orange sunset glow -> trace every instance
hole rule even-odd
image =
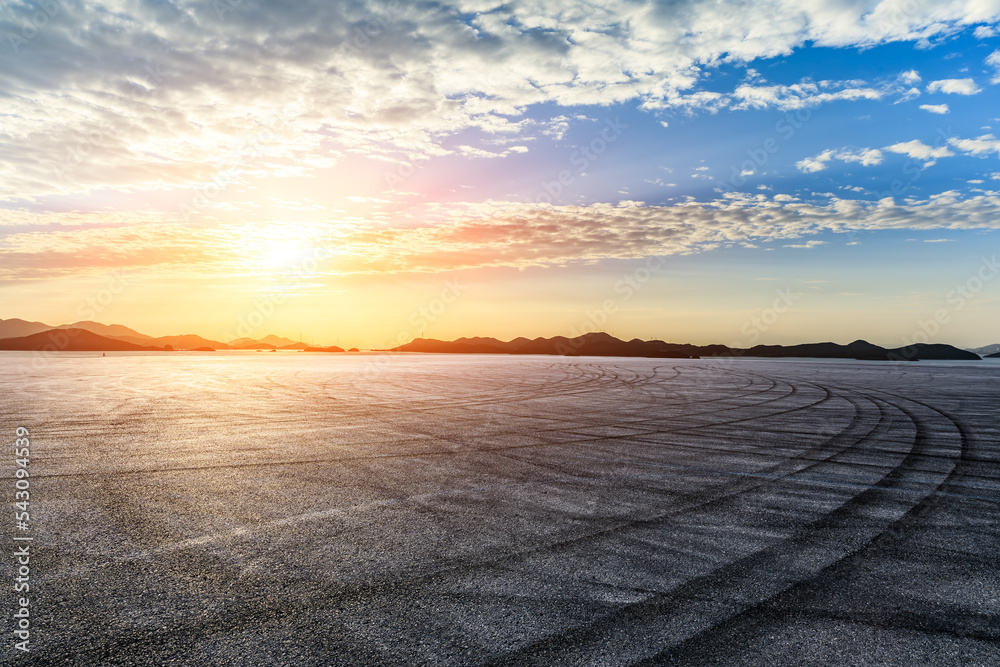
[[[4,316],[55,324],[86,320],[120,323],[155,336],[193,332],[220,340],[268,301],[274,309],[251,333],[379,347],[414,333],[411,321],[452,280],[464,286],[461,297],[425,324],[433,337],[573,335],[608,298],[616,312],[597,328],[632,337],[749,344],[741,330],[784,289],[797,295],[796,306],[752,343],[867,337],[885,345],[902,345],[937,309],[948,309],[939,340],[972,347],[989,341],[1000,281],[988,280],[959,306],[953,292],[979,270],[998,220],[997,150],[991,118],[998,65],[989,11],[972,3],[896,16],[890,4],[828,22],[825,8],[795,10],[799,23],[772,23],[765,14],[694,9],[680,22],[658,3],[628,3],[598,11],[468,3],[427,9],[396,2],[352,2],[312,8],[311,18],[236,4],[179,9],[171,20],[140,1],[117,14],[99,4],[81,33],[84,5],[63,5],[36,30],[26,5],[10,5],[11,27],[23,13],[30,27],[11,31],[4,62],[6,148],[0,163]],[[615,286],[653,257],[660,268],[627,296]],[[115,274],[126,287],[98,309],[86,305]],[[113,24],[121,31],[104,42],[92,32]],[[875,72],[864,59],[872,52],[886,64]],[[261,21],[273,24],[274,35],[254,31]],[[68,62],[79,62],[85,74],[70,74]]]

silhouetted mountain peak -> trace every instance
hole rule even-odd
[[[618,343],[623,343],[625,342],[605,332],[590,332],[577,337],[582,338],[589,343],[595,342]]]
[[[87,329],[79,328],[57,328],[21,337],[7,338],[0,341],[0,349],[9,350],[38,351],[163,351],[164,347],[144,346],[100,335]]]
[[[139,332],[123,325],[117,324],[106,325],[95,321],[81,321],[70,324],[65,324],[53,328],[66,330],[71,329],[78,329],[85,330],[98,335],[106,337],[129,337],[143,340],[152,341],[153,337]]]

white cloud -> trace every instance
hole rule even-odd
[[[895,103],[897,104],[909,101],[909,100],[917,98],[921,95],[921,91],[917,87],[912,87],[907,90],[902,92],[900,96]]]
[[[938,92],[951,94],[970,95],[978,94],[981,90],[970,77],[962,79],[945,79],[930,82],[927,86],[928,93],[936,93]]]
[[[807,173],[812,173],[823,170],[827,168],[827,164],[833,157],[833,150],[826,150],[816,156],[807,158],[796,162],[796,167],[801,171]]]
[[[984,62],[995,70],[991,80],[992,85],[1000,83],[1000,49],[987,56]]]
[[[901,82],[909,86],[912,86],[921,82],[921,76],[914,70],[912,69],[907,71],[900,74],[899,78]]]
[[[975,29],[973,35],[978,39],[987,39],[995,36],[997,33],[993,26],[983,25],[984,26],[979,26]]]
[[[783,247],[802,249],[809,249],[817,247],[821,245],[825,245],[827,243],[825,241],[817,240],[810,240],[803,243],[795,244],[787,244]]]
[[[935,147],[929,146],[918,140],[898,143],[885,147],[886,151],[907,155],[908,157],[927,161],[943,157],[948,157],[955,154],[946,147]]]
[[[926,104],[924,105],[920,105],[920,109],[933,113],[938,114],[945,114],[949,113],[949,108],[947,104],[943,104],[935,105]]]
[[[549,120],[542,129],[543,134],[551,137],[557,141],[561,141],[570,127],[570,118],[564,115],[559,115]]]
[[[922,242],[927,243],[943,243],[954,242],[954,239],[940,238],[938,239],[926,239]]]
[[[836,158],[848,162],[856,162],[860,163],[864,166],[871,166],[880,164],[883,160],[883,156],[880,150],[867,148],[857,152],[843,151],[836,154]]]
[[[851,163],[859,163],[864,166],[871,166],[880,164],[883,159],[882,152],[877,149],[867,148],[856,150],[851,150],[846,149],[828,149],[818,155],[798,161],[795,167],[806,173],[813,173],[825,169],[832,160],[838,160]]]
[[[654,179],[644,179],[644,182],[661,187],[676,187],[678,184],[671,182],[667,182],[659,178]]]
[[[986,134],[974,139],[959,139],[955,138],[949,139],[949,143],[961,152],[978,156],[985,156],[991,153],[996,153],[1000,156],[1000,139],[998,139],[991,134]]]
[[[805,81],[795,85],[755,85],[743,84],[737,87],[732,95],[734,109],[751,109],[774,108],[782,110],[790,110],[816,106],[825,103],[843,100],[853,101],[862,99],[871,100],[879,100],[894,90],[889,87],[876,88],[868,86],[863,87],[856,85],[865,83],[856,81],[836,82],[825,81],[818,83]]]
[[[528,151],[527,147],[521,146],[514,146],[501,152],[494,152],[467,145],[460,145],[456,147],[457,151],[466,157],[487,158],[500,158],[505,157],[512,153],[523,153]]]

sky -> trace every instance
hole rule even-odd
[[[763,2],[513,1],[402,2],[361,0],[278,3],[259,0],[78,2],[7,0],[0,7],[0,315],[57,324],[86,320],[124,324],[149,335],[196,333],[215,339],[280,335],[313,343],[381,347],[426,337],[574,335],[600,329],[620,337],[737,345],[864,340],[892,347],[926,340],[971,347],[1000,342],[1000,95],[1000,0]]]

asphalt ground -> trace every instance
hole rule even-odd
[[[0,654],[10,664],[761,665],[999,665],[1000,644],[1000,362],[900,363],[737,359],[732,361],[436,355],[362,356],[293,354],[58,354],[39,360],[24,352],[0,357],[0,416],[11,444],[18,426],[30,430],[30,530],[14,528],[14,447],[1,465],[9,515],[0,521],[6,645]],[[15,535],[31,536],[30,655],[15,650]]]

